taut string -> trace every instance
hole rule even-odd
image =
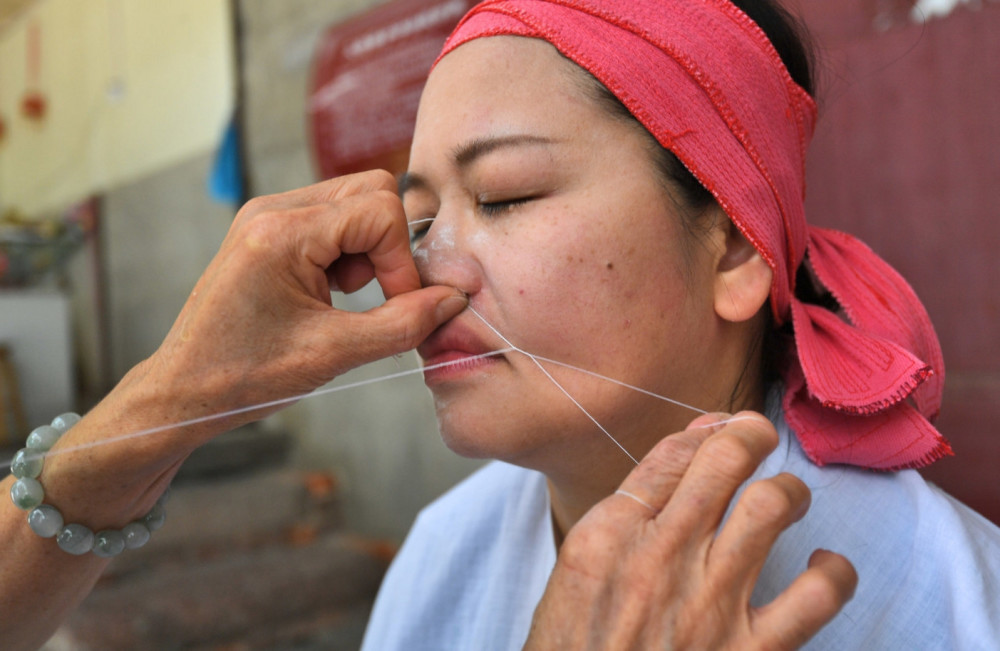
[[[416,374],[421,374],[425,371],[466,361],[471,358],[443,363],[421,368],[412,369],[348,384],[318,389],[308,393],[256,404],[227,411],[145,429],[92,442],[57,449],[30,455],[29,458],[44,458],[74,452],[160,433],[166,431],[226,418],[268,408],[283,406],[304,400]],[[513,352],[512,349],[500,349],[478,355],[470,359],[483,358]],[[10,458],[0,463],[0,469],[9,468],[14,459]]]
[[[469,305],[469,310],[487,326],[507,347],[474,356],[368,379],[344,385],[322,388],[308,393],[260,403],[218,413],[158,426],[73,446],[37,453],[37,457],[43,458],[80,451],[129,440],[260,410],[283,406],[305,400],[412,375],[421,374],[426,371],[466,362],[470,360],[495,356],[515,351],[528,357],[561,392],[637,466],[638,461],[575,397],[558,382],[544,366],[543,362],[563,367],[690,410],[704,415],[707,411],[605,375],[556,360],[531,353],[515,345],[477,311]],[[713,427],[744,419],[745,417],[736,417],[712,423]],[[0,469],[10,468],[13,458],[0,462]]]

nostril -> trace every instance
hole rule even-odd
[[[482,273],[478,263],[477,255],[471,249],[463,226],[451,219],[442,219],[439,215],[434,218],[415,220],[411,224],[418,224],[412,255],[423,286],[443,285],[457,288],[469,295],[475,293],[482,282]]]

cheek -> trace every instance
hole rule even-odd
[[[500,331],[526,351],[591,368],[607,368],[613,357],[640,358],[651,340],[661,340],[678,326],[690,304],[683,258],[679,256],[669,215],[651,215],[635,221],[622,217],[564,220],[577,228],[536,228],[519,239],[524,244],[501,246],[488,267],[501,270],[489,279],[497,302]]]
[[[512,341],[529,352],[576,363],[591,364],[600,359],[599,348],[613,347],[618,332],[631,329],[631,308],[640,297],[635,265],[628,260],[628,249],[601,246],[584,238],[559,234],[555,237],[533,237],[530,246],[519,247],[517,254],[501,255],[494,263],[502,266],[503,271],[491,277],[489,283],[496,300],[498,316],[503,325],[495,324]]]

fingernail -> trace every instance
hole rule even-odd
[[[770,420],[767,417],[760,413],[752,411],[743,411],[732,416],[732,420],[755,420],[762,423],[770,425],[772,424]]]
[[[806,499],[801,502],[797,507],[795,511],[792,516],[792,521],[797,522],[804,518],[808,512],[811,506],[811,499]]]
[[[435,317],[438,323],[442,323],[456,316],[464,310],[468,304],[467,294],[456,289],[454,294],[441,300],[436,307],[435,312]]]
[[[716,427],[720,423],[728,420],[732,418],[732,414],[721,412],[703,414],[694,420],[686,427],[686,431],[690,430],[710,428]]]

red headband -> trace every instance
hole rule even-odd
[[[816,104],[793,80],[764,32],[728,0],[484,0],[464,17],[445,45],[441,57],[469,40],[498,34],[542,38],[601,81],[664,147],[672,151],[711,193],[772,269],[771,306],[778,324],[791,320],[795,339],[785,374],[785,417],[816,464],[843,463],[878,469],[916,468],[952,452],[930,421],[939,409],[943,380],[943,362],[937,338],[924,308],[903,278],[862,243],[847,234],[808,226],[804,213],[805,156],[816,118]],[[795,298],[796,273],[807,254],[814,276],[841,305],[843,316]]]

